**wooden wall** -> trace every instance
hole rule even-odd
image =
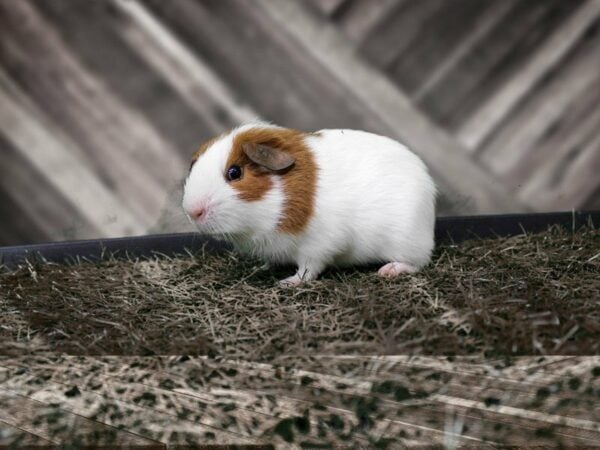
[[[239,123],[257,117],[306,130],[334,127],[360,128],[388,135],[408,144],[427,161],[441,188],[440,214],[600,208],[600,0],[306,0],[295,2],[268,0],[51,0],[0,1],[0,245],[190,229],[178,205],[190,154],[207,138]]]

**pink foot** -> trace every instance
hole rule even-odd
[[[417,271],[417,268],[408,264],[400,262],[391,262],[379,268],[378,275],[380,276],[390,278],[397,276],[404,273],[413,273]]]
[[[279,286],[282,287],[296,287],[300,286],[303,282],[302,278],[297,275],[295,275],[279,281]]]

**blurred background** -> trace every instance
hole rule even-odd
[[[393,137],[407,144],[427,162],[441,189],[438,215],[591,209],[600,209],[600,0],[95,0],[0,0],[0,245],[191,230],[180,208],[181,190],[191,155],[203,141],[244,121],[259,118],[308,131],[336,127],[363,129]]]

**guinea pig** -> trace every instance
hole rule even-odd
[[[207,142],[194,154],[184,189],[182,207],[199,231],[230,240],[238,250],[261,257],[271,263],[292,263],[298,267],[297,273],[281,281],[282,285],[298,285],[305,281],[314,280],[326,267],[378,263],[384,264],[378,271],[379,276],[388,277],[415,272],[429,262],[434,243],[435,204],[436,187],[423,161],[403,145],[389,138],[362,131],[346,129],[325,129],[311,134],[266,123],[258,122],[243,125]]]

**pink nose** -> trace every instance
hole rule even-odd
[[[207,210],[205,209],[207,208],[199,208],[195,210],[194,210],[191,215],[194,220],[199,221],[203,220],[205,218]]]

